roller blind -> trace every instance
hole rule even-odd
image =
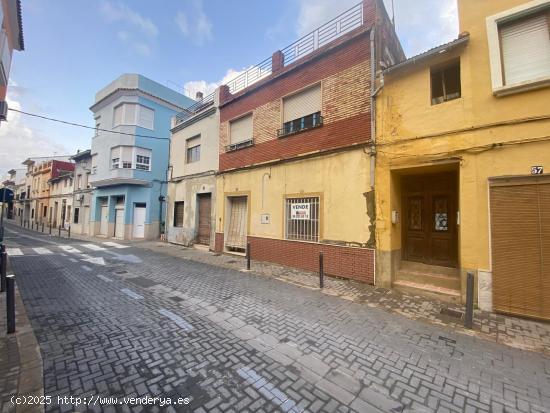
[[[152,130],[154,129],[154,112],[153,110],[143,106],[139,106],[139,119],[138,126]]]
[[[241,142],[249,140],[253,138],[252,113],[239,119],[230,122],[230,143],[232,144]]]
[[[192,138],[189,138],[187,141],[187,148],[191,148],[200,145],[201,141],[201,136],[199,135]]]
[[[319,84],[289,97],[283,99],[283,122],[285,123],[321,111],[321,86]]]
[[[122,105],[124,108],[124,112],[123,123],[126,125],[135,125],[136,123],[136,118],[137,104],[127,104],[129,103]]]
[[[118,105],[120,106],[115,107],[114,112],[114,116],[113,125],[116,126],[122,124],[123,114],[123,105]]]
[[[124,162],[129,162],[131,163],[133,159],[133,147],[129,146],[122,146],[121,149],[121,161]]]
[[[549,33],[547,13],[520,20],[521,21],[504,25],[500,30],[502,46],[502,53],[504,70],[505,84],[510,85],[543,77],[550,76],[550,37]]]

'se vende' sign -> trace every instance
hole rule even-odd
[[[310,203],[294,203],[296,204],[291,204],[291,219],[294,220],[309,220],[310,218]]]

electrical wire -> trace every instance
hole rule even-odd
[[[99,131],[130,136],[137,137],[164,140],[169,140],[169,138],[162,137],[158,137],[147,135],[135,134],[123,132],[115,131],[107,129],[97,128],[68,121],[53,118],[42,115],[32,113],[19,110],[18,109],[8,108],[8,110],[26,115],[31,116],[50,121],[61,123],[66,125],[84,128]]]

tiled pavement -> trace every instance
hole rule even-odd
[[[550,411],[550,358],[544,354],[520,350],[454,332],[446,328],[416,321],[372,307],[265,277],[136,248],[92,250],[85,252],[80,241],[55,240],[20,229],[23,236],[10,233],[9,245],[22,251],[12,261],[29,316],[41,347],[44,363],[45,394],[53,396],[128,396],[137,395],[190,397],[190,405],[165,407],[79,406],[79,411],[168,411],[227,412],[256,411],[362,412],[379,411]],[[73,411],[77,407],[50,405],[46,411]],[[57,247],[57,243],[71,246],[81,252],[69,252]],[[45,248],[52,253],[38,252],[33,248]]]
[[[455,331],[508,345],[512,347],[542,352],[550,356],[550,324],[477,310],[474,315],[474,331],[464,329],[462,316],[465,310],[463,306],[443,302],[421,296],[405,294],[398,291],[379,288],[355,281],[325,277],[323,293],[400,314],[411,319],[424,321],[449,328]],[[165,254],[208,264],[240,270],[246,267],[245,257],[221,255],[192,248],[188,248],[155,241],[137,243],[139,247]],[[252,261],[252,272],[304,287],[317,290],[319,286],[318,274],[267,263]]]

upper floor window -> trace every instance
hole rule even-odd
[[[113,127],[124,125],[137,126],[152,130],[154,129],[154,110],[138,104],[136,103],[124,103],[114,107],[113,123]]]
[[[136,158],[136,169],[148,171],[150,170],[150,158],[149,156],[137,155]]]
[[[486,20],[493,93],[497,96],[543,87],[550,85],[550,1],[537,0],[526,2],[513,8],[489,17]]]
[[[253,142],[253,117],[252,113],[251,113],[232,121],[231,120],[229,125],[230,133],[229,137],[230,145],[225,149],[232,150],[251,145]]]
[[[191,163],[196,162],[200,160],[201,136],[199,135],[186,140],[186,144],[187,148],[186,151],[186,163]]]
[[[499,29],[500,41],[502,49],[502,60],[504,84],[509,85],[537,79],[550,76],[550,35],[549,31],[550,11],[546,10],[537,14],[499,25]]]
[[[322,125],[321,108],[321,85],[318,84],[283,99],[283,128],[278,132],[278,136],[285,136],[290,134]]]
[[[81,189],[82,187],[82,176],[83,175],[79,174],[77,176],[77,189]]]
[[[460,66],[460,62],[455,62],[446,66],[434,69],[431,70],[431,95],[432,105],[434,105],[462,97],[461,96],[461,87]]]
[[[133,151],[134,147],[130,146],[116,146],[111,149],[111,161],[112,159],[111,168],[114,169],[122,168],[127,169],[132,169]]]

